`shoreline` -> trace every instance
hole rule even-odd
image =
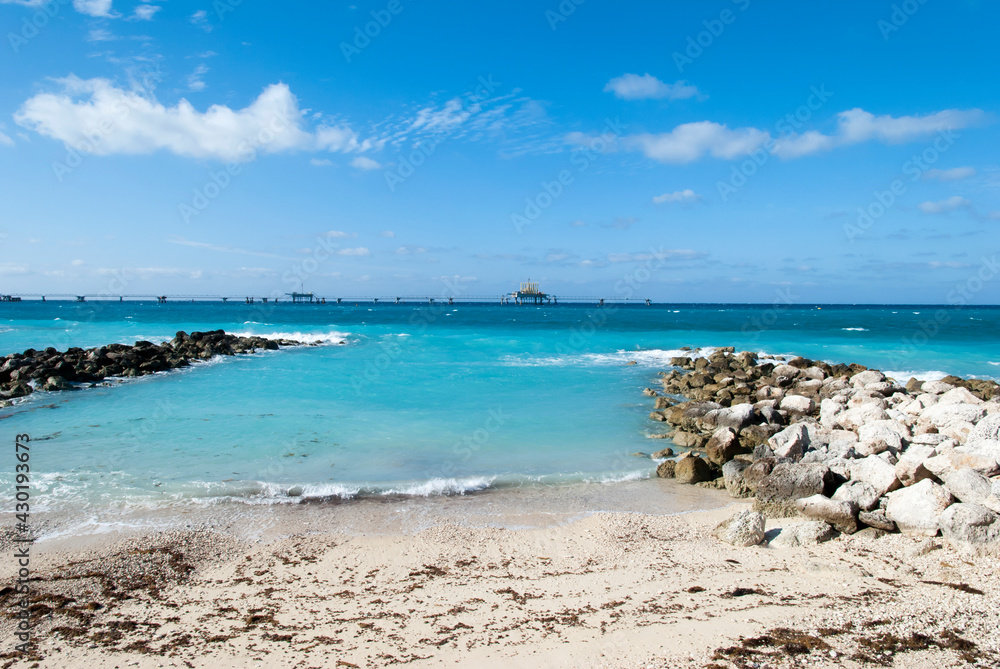
[[[908,536],[846,535],[821,545],[779,548],[729,546],[710,537],[712,528],[746,503],[672,515],[596,513],[554,526],[515,529],[442,522],[408,532],[354,532],[331,522],[329,507],[262,509],[226,523],[201,524],[163,532],[100,536],[84,543],[40,544],[33,557],[37,654],[23,658],[3,657],[2,667],[164,667],[357,666],[473,664],[477,666],[613,667],[789,667],[805,656],[813,666],[989,666],[1000,658],[1000,588],[990,564],[945,545],[928,546]],[[802,519],[770,520],[769,531],[801,524]],[[258,523],[262,513],[274,514],[275,524],[262,529]],[[10,634],[11,619],[0,619],[0,633]]]

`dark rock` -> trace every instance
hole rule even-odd
[[[799,499],[819,494],[827,496],[833,492],[835,483],[832,472],[824,465],[819,464],[778,463],[773,469],[757,486],[755,508],[765,513],[777,516],[793,515],[797,511],[793,502]]]
[[[747,484],[745,477],[745,473],[752,465],[745,461],[737,459],[733,459],[724,464],[722,469],[725,486],[731,496],[739,498],[744,498],[753,496],[754,492]]]
[[[675,478],[675,472],[676,462],[672,460],[666,460],[658,465],[656,471],[658,477],[663,478]]]
[[[871,511],[859,511],[859,521],[870,527],[887,532],[893,532],[897,531],[896,524],[891,520],[887,516],[884,509],[878,509]]]
[[[679,483],[691,484],[713,480],[717,477],[717,473],[706,460],[700,457],[690,456],[682,458],[676,462],[675,471],[675,477]]]
[[[766,444],[769,438],[781,430],[782,426],[771,424],[764,425],[755,425],[746,427],[739,432],[739,440],[741,445],[748,449],[754,449],[761,444]]]
[[[674,453],[673,449],[668,447],[652,453],[651,458],[656,459],[660,459],[673,457]]]
[[[705,445],[706,455],[709,461],[720,466],[731,460],[737,455],[746,451],[741,446],[736,432],[730,427],[721,427],[714,432],[712,436]]]

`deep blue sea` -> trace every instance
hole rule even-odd
[[[656,463],[631,455],[670,444],[645,436],[663,427],[647,420],[652,402],[640,393],[683,347],[725,346],[877,367],[902,380],[953,375],[1000,377],[1000,307],[879,306],[613,305],[503,306],[495,304],[432,304],[252,305],[227,303],[49,302],[0,303],[0,352],[168,340],[178,331],[219,329],[320,343],[256,355],[221,358],[180,370],[74,392],[37,393],[0,412],[4,438],[12,445],[16,433],[31,434],[35,509],[76,510],[226,503],[291,503],[305,499],[453,493],[504,487],[616,482],[651,476]],[[12,484],[13,458],[0,479]]]

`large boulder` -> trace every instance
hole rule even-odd
[[[751,497],[755,492],[749,488],[745,479],[745,473],[752,465],[747,461],[738,459],[734,459],[725,463],[722,468],[724,483],[727,491],[731,496],[739,498]]]
[[[830,398],[823,398],[820,404],[820,424],[829,429],[834,429],[839,426],[838,417],[845,409],[845,405]]]
[[[843,428],[857,432],[861,426],[867,423],[889,419],[888,415],[883,408],[876,403],[865,403],[848,409],[843,412],[837,417],[837,421]]]
[[[811,414],[815,409],[815,404],[813,400],[807,397],[800,395],[790,395],[785,396],[780,403],[780,409],[787,411],[792,414],[805,415]]]
[[[820,494],[800,499],[795,502],[797,508],[801,514],[812,519],[827,522],[839,531],[848,534],[852,534],[858,530],[857,514],[859,510],[857,504],[851,501],[839,501],[828,498]]]
[[[736,546],[751,546],[760,544],[764,540],[765,532],[765,520],[763,514],[747,509],[739,512],[729,519],[719,524],[714,531],[714,535],[723,542]]]
[[[779,432],[768,440],[768,445],[777,458],[800,459],[810,444],[810,435],[805,424],[801,423],[796,423]]]
[[[894,522],[902,533],[929,536],[935,536],[939,529],[939,520],[945,509],[953,503],[954,498],[944,487],[926,479],[911,486],[889,493],[885,511],[888,518]]]
[[[969,443],[985,440],[1000,440],[1000,413],[994,413],[983,418],[977,423],[968,437]]]
[[[1000,516],[978,504],[957,503],[948,507],[940,516],[939,523],[942,535],[951,542],[961,545],[981,546],[993,543],[1000,542]]]
[[[882,373],[876,370],[866,370],[850,377],[850,383],[857,388],[862,388],[871,383],[877,383],[884,382],[887,378]]]
[[[720,466],[731,460],[738,454],[743,453],[737,434],[733,428],[726,426],[717,429],[707,443],[705,447],[708,460],[713,463]]]
[[[854,504],[861,510],[870,511],[878,506],[880,495],[878,491],[871,485],[859,480],[852,480],[846,482],[839,487],[831,498],[835,501],[849,502]]]
[[[707,438],[702,435],[692,432],[681,430],[677,430],[671,434],[671,439],[675,445],[681,448],[694,449],[701,448],[704,444]]]
[[[865,458],[852,461],[850,467],[851,479],[868,484],[877,492],[878,496],[884,495],[888,492],[898,488],[902,485],[896,477],[894,466],[877,456],[873,455]]]
[[[984,409],[976,405],[964,403],[943,404],[939,402],[924,411],[919,418],[920,423],[933,425],[939,429],[958,423],[975,423],[986,414]]]
[[[895,427],[895,421],[887,420],[880,420],[861,425],[858,430],[859,443],[855,448],[858,453],[863,456],[874,455],[890,450],[896,452],[902,451],[902,436]]]
[[[1000,472],[1000,467],[993,457],[976,453],[961,452],[956,450],[946,450],[924,461],[923,466],[937,477],[943,480],[955,472],[965,469],[972,469],[986,476],[991,476]]]
[[[949,492],[961,502],[968,504],[982,504],[990,495],[992,491],[991,481],[980,473],[972,469],[963,469],[949,473],[944,479],[944,483]]]
[[[859,520],[865,525],[888,532],[893,532],[897,531],[897,526],[887,515],[884,509],[878,508],[871,511],[859,511]]]
[[[894,469],[897,479],[905,486],[909,486],[923,479],[933,478],[933,474],[923,466],[924,461],[936,455],[935,447],[928,445],[916,444],[908,447],[899,458]]]
[[[833,491],[834,479],[832,472],[823,464],[779,463],[757,486],[755,508],[775,516],[785,516],[792,515],[798,511],[794,505],[795,500],[818,494],[827,494]]]
[[[974,405],[980,405],[984,403],[981,399],[977,397],[967,389],[962,387],[957,387],[940,395],[939,400],[939,404],[955,404],[962,403]]]
[[[680,459],[676,463],[674,470],[674,478],[680,483],[693,484],[705,481],[713,480],[717,477],[716,473],[704,458],[689,455]]]
[[[733,406],[714,410],[706,413],[700,421],[700,425],[704,428],[710,429],[714,427],[727,427],[738,433],[742,429],[754,423],[754,408],[752,404],[738,404]]]
[[[791,524],[781,528],[776,536],[769,541],[768,546],[781,548],[813,545],[830,540],[836,536],[836,532],[830,524],[822,521],[810,521],[802,523]]]
[[[656,472],[658,477],[663,478],[675,478],[675,472],[676,462],[672,460],[666,460],[657,466]]]
[[[782,429],[779,425],[770,424],[764,425],[754,425],[746,427],[739,432],[739,443],[749,451],[761,444],[766,444],[768,440]]]
[[[771,457],[766,457],[754,461],[752,465],[743,472],[743,485],[745,485],[752,495],[756,494],[756,490],[760,484],[766,477],[770,475],[777,463],[775,458]]]

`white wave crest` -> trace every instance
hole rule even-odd
[[[860,331],[865,332],[869,331],[868,329],[859,327],[850,327],[846,328],[840,328],[844,331]]]
[[[256,336],[272,339],[286,339],[308,344],[317,343],[324,345],[338,345],[346,342],[351,333],[338,331],[316,332],[261,332],[248,330],[246,331],[236,331],[229,333],[231,334],[243,337]]]
[[[920,381],[937,381],[949,375],[948,373],[934,370],[928,371],[898,371],[884,370],[883,373],[888,377],[895,379],[900,382],[905,382],[911,378],[915,378]]]
[[[462,494],[488,489],[493,483],[496,477],[470,477],[461,479],[451,478],[436,478],[395,488],[391,488],[381,491],[381,495],[396,495],[429,497],[435,495],[447,495]]]

